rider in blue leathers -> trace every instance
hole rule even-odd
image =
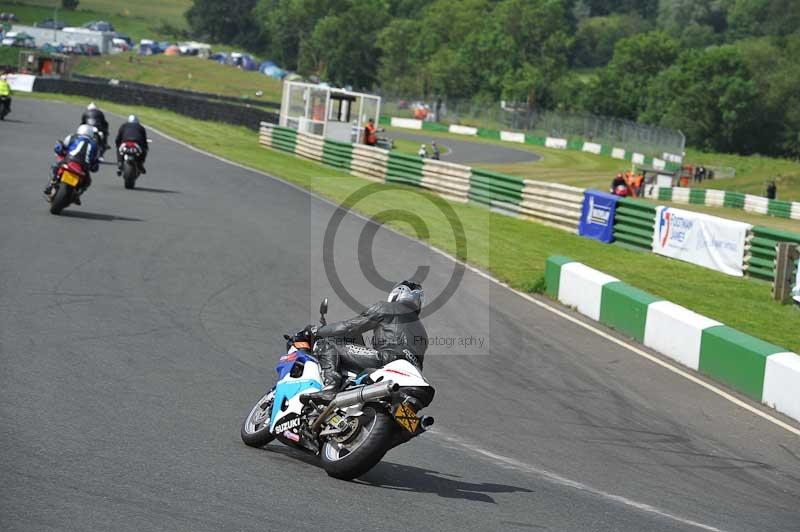
[[[99,170],[99,149],[94,139],[95,127],[84,124],[77,129],[76,133],[68,136],[62,141],[57,142],[54,149],[60,163],[64,159],[80,163],[86,173],[86,185],[80,193],[84,192],[91,184],[90,172],[95,172]],[[49,197],[56,179],[56,174],[58,163],[52,165],[52,174],[51,179],[44,191],[45,195]],[[80,205],[80,198],[76,196],[75,203]]]

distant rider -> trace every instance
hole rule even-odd
[[[103,145],[99,147],[104,151],[108,148],[108,139],[109,125],[103,112],[96,106],[94,102],[91,102],[87,107],[81,117],[81,124],[87,124],[96,127],[102,134],[102,139]]]
[[[354,318],[323,326],[308,326],[309,331],[318,339],[325,338],[329,340],[316,342],[315,353],[320,362],[325,387],[320,391],[305,396],[319,402],[328,402],[334,397],[342,382],[341,370],[360,371],[367,368],[380,368],[393,361],[403,359],[422,369],[425,352],[428,344],[428,335],[418,316],[425,298],[421,285],[410,281],[402,281],[391,290],[386,301],[379,301]],[[353,343],[351,339],[373,329],[372,348]]]
[[[4,119],[5,115],[9,114],[11,110],[10,106],[11,102],[12,91],[5,75],[1,75],[0,78],[0,103],[3,107],[0,111],[0,119]]]
[[[142,174],[146,174],[146,170],[144,166],[148,152],[147,133],[136,115],[130,115],[125,123],[120,126],[115,141],[117,153],[117,162],[118,164],[117,175],[121,175],[124,156],[120,153],[119,148],[124,142],[131,141],[136,143],[141,148],[141,156],[139,159],[139,167]]]
[[[62,141],[57,142],[54,149],[59,162],[65,160],[77,162],[81,165],[86,173],[85,188],[80,191],[81,195],[91,184],[90,172],[97,172],[99,168],[99,151],[94,136],[95,128],[86,124],[79,126],[76,133],[68,136]],[[57,178],[56,173],[59,164],[53,164],[51,181],[44,190],[45,196],[50,197],[54,185]],[[78,195],[75,199],[76,205],[82,205]]]

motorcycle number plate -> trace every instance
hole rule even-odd
[[[405,429],[412,433],[416,432],[419,426],[420,421],[416,414],[416,412],[410,404],[406,403],[401,403],[397,408],[395,412],[395,420]]]
[[[69,185],[75,187],[79,184],[79,177],[71,172],[65,170],[61,176],[61,182]]]

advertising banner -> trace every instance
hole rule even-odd
[[[684,210],[659,206],[656,211],[656,223],[652,248],[654,253],[689,262],[735,276],[743,276],[743,261],[745,249],[746,232],[753,226],[745,223]]]
[[[36,76],[24,74],[8,74],[7,79],[9,85],[13,91],[24,92],[33,92],[33,86]]]
[[[613,241],[613,227],[618,196],[595,190],[586,190],[584,194],[584,198],[581,217],[579,224],[579,234],[605,243],[609,243]]]

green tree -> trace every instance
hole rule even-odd
[[[576,66],[585,67],[597,67],[607,64],[612,57],[615,43],[623,38],[647,31],[650,25],[637,15],[611,15],[609,16],[592,17],[580,21],[575,36],[575,44],[573,54],[573,62]]]
[[[682,130],[691,145],[715,151],[737,151],[741,153],[754,153],[763,143],[763,136],[772,134],[765,129],[764,119],[760,109],[758,89],[754,83],[738,49],[732,46],[724,46],[685,52],[677,63],[657,76],[651,85],[646,109],[640,117],[643,121]]]
[[[186,13],[186,18],[193,35],[200,39],[237,46],[241,46],[253,51],[263,50],[265,44],[263,40],[260,27],[254,20],[253,13],[257,0],[231,0],[224,3],[213,0],[194,0],[193,4]]]
[[[380,0],[350,0],[345,10],[335,15],[328,15],[317,21],[310,35],[301,38],[298,66],[301,73],[313,74],[341,86],[350,85],[362,88],[370,88],[377,78],[378,63],[380,55],[376,45],[377,33],[388,21],[388,12],[386,4]]]
[[[672,65],[678,55],[678,43],[666,33],[658,31],[637,35],[618,41],[612,59],[606,68],[601,71],[597,79],[588,87],[587,104],[590,111],[600,114],[635,120],[645,107],[647,100],[647,90],[653,79],[659,72]]]
[[[78,7],[79,3],[79,0],[62,0],[62,8],[68,10],[74,10]]]

